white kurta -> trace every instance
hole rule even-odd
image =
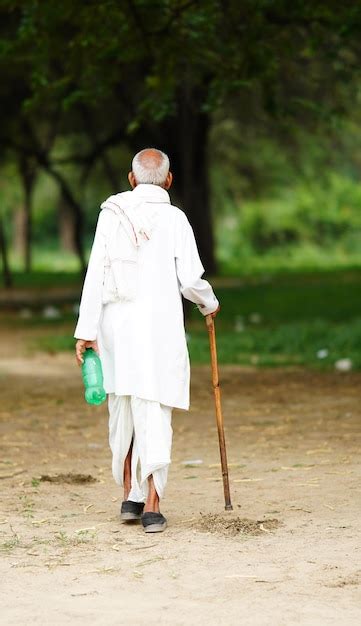
[[[138,284],[136,298],[132,301],[120,301],[103,304],[103,287],[107,254],[107,243],[118,222],[117,216],[111,211],[104,209],[100,212],[81,300],[79,317],[74,336],[79,339],[93,340],[97,338],[104,375],[104,386],[107,393],[132,396],[183,409],[189,409],[190,366],[185,334],[181,294],[198,306],[204,316],[212,312],[218,307],[218,302],[209,283],[201,278],[204,271],[198,252],[192,228],[184,212],[170,204],[169,193],[159,186],[140,184],[130,193],[138,202],[138,211],[156,211],[157,218],[149,240],[141,244],[138,254]]]

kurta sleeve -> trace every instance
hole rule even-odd
[[[97,336],[99,322],[102,309],[102,292],[104,277],[104,270],[106,254],[106,237],[108,229],[108,223],[110,215],[110,211],[102,210],[99,215],[85,279],[82,292],[78,320],[74,334],[74,338],[88,340],[95,340]]]
[[[204,316],[213,312],[218,308],[219,304],[211,286],[208,281],[201,278],[205,270],[200,259],[194,235],[193,230],[185,214],[181,211],[177,226],[175,251],[176,265],[176,269],[182,295],[187,299],[196,304],[198,308]]]

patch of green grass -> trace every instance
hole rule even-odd
[[[17,534],[14,534],[12,537],[6,540],[0,544],[0,550],[4,552],[9,552],[16,548],[20,543],[20,540]]]
[[[65,531],[60,531],[56,533],[55,534],[54,536],[56,540],[57,541],[63,546],[65,546],[69,544],[71,540]]]
[[[71,311],[65,311],[61,311],[58,318],[44,318],[43,316],[36,312],[30,317],[25,319],[19,315],[6,313],[1,315],[1,322],[3,326],[14,328],[35,327],[53,328],[58,329],[60,325],[65,325],[71,322],[75,326],[77,317],[75,313]]]
[[[83,529],[81,530],[75,531],[74,535],[73,542],[76,545],[84,543],[88,543],[96,539],[97,535],[96,530],[90,529]]]
[[[217,345],[219,362],[263,366],[277,366],[300,365],[315,367],[319,369],[326,369],[333,368],[335,361],[344,358],[351,359],[354,369],[361,369],[361,317],[345,323],[335,323],[324,320],[318,320],[303,322],[294,322],[256,327],[247,327],[241,332],[226,330],[217,333]],[[204,332],[198,330],[189,333],[189,350],[192,363],[209,363],[209,351],[208,338]],[[320,358],[317,354],[320,350],[327,350],[325,358]]]
[[[35,503],[25,494],[20,496],[19,497],[22,502],[22,507],[23,505],[22,511],[22,515],[25,517],[30,518],[34,517],[34,511]]]
[[[82,279],[79,271],[68,271],[35,270],[29,273],[17,270],[12,273],[14,284],[14,288],[37,288],[62,287],[79,287],[80,289]]]
[[[40,337],[35,340],[31,342],[31,348],[44,351],[49,353],[54,354],[58,352],[71,351],[75,350],[75,340],[70,334],[68,335],[57,334],[53,336]]]
[[[216,321],[219,363],[233,363],[269,366],[302,365],[324,369],[333,368],[336,360],[343,358],[351,358],[354,369],[361,369],[361,272],[355,271],[311,274],[264,276],[251,280],[239,280],[234,287],[222,286],[214,288],[221,304],[221,311]],[[208,335],[203,318],[195,306],[191,306],[187,327],[190,355],[193,364],[209,362]],[[33,348],[51,352],[74,350],[73,330],[76,320],[53,321],[55,334],[40,337],[32,341]],[[323,359],[316,355],[319,350],[327,350],[327,355]],[[22,323],[34,324],[34,320],[28,322],[22,319]]]
[[[217,321],[222,324],[224,321],[233,322],[239,314],[247,320],[252,313],[259,313],[264,323],[273,323],[320,319],[340,321],[352,318],[361,313],[361,270],[349,272],[335,272],[311,274],[303,273],[295,275],[276,275],[266,274],[253,280],[245,280],[240,286],[232,287],[215,287],[216,294],[221,304],[222,309]],[[199,312],[193,308],[191,315],[192,320],[199,320]]]
[[[219,363],[228,364],[238,364],[264,366],[279,366],[300,365],[314,367],[318,369],[330,369],[338,359],[347,358],[352,359],[353,369],[361,369],[361,317],[342,323],[330,322],[326,320],[317,320],[255,326],[247,325],[242,332],[224,329],[217,330],[217,346]],[[198,323],[196,329],[188,331],[188,345],[192,364],[205,364],[210,362],[208,334],[205,328],[199,330]],[[56,336],[39,338],[36,343],[37,348],[53,353],[60,351],[74,351],[74,340],[71,336],[61,335]],[[321,350],[327,350],[327,355],[323,358],[318,358],[317,353]]]
[[[57,532],[54,536],[56,541],[63,547],[72,546],[88,543],[96,539],[97,534],[95,529],[81,529],[75,532],[71,535],[68,535],[65,531],[61,531]]]

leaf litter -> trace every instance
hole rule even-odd
[[[281,526],[282,524],[278,519],[273,518],[262,520],[252,520],[247,518],[231,517],[219,514],[201,514],[201,517],[193,527],[202,532],[209,532],[226,536],[249,535],[254,536],[261,535],[265,532],[271,532]]]
[[[50,475],[46,474],[42,475],[39,480],[42,481],[60,484],[76,484],[91,483],[98,482],[96,478],[89,474],[87,475],[83,474],[69,473],[59,473],[61,474]]]

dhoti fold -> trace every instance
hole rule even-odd
[[[154,485],[159,497],[163,497],[168,475],[168,470],[171,460],[172,428],[171,424],[172,408],[154,401],[149,401],[133,396],[119,396],[111,392],[108,396],[109,418],[109,442],[112,453],[112,472],[116,483],[123,486],[124,464],[132,442],[131,481],[131,490],[127,499],[137,502],[145,502],[148,492],[148,476],[153,475]]]

